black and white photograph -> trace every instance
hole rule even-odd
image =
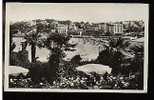
[[[35,92],[87,92],[130,93],[146,93],[148,89],[148,31],[149,5],[147,4],[133,3],[135,4],[127,3],[52,3],[26,3],[10,2],[6,3],[5,20],[5,46],[4,79],[4,91],[9,91],[14,92],[18,91]]]

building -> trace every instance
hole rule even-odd
[[[56,31],[56,32],[60,33],[64,33],[67,34],[68,30],[68,25],[61,24],[57,24]]]
[[[96,33],[94,34],[98,33],[96,34],[101,35],[113,34],[114,32],[114,25],[109,23],[94,23],[90,26],[86,26],[86,31],[90,33],[90,31],[92,35],[95,31]]]
[[[122,34],[123,32],[123,25],[124,24],[120,23],[116,22],[118,23],[114,23],[114,34]]]
[[[58,23],[58,21],[52,21],[54,22],[50,23],[51,33],[56,33],[54,32],[58,33],[62,33],[67,34],[69,26],[68,28],[68,25]]]
[[[78,29],[78,33],[81,37],[83,34],[83,29]]]
[[[114,34],[114,25],[112,24],[108,24],[108,31],[110,34]]]
[[[108,28],[107,23],[100,23],[99,26],[99,30],[104,31],[102,32],[107,33],[108,32]]]
[[[114,32],[114,25],[109,23],[99,23],[98,28],[99,26],[99,30],[103,32],[103,34],[113,34]]]
[[[89,26],[89,30],[92,29],[90,30],[98,31],[99,29],[99,24],[93,24],[90,28]]]

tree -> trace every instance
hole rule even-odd
[[[35,58],[36,48],[37,37],[38,37],[36,33],[33,31],[32,33],[27,35],[26,33],[25,37],[26,41],[31,47],[31,62],[35,62]]]
[[[68,42],[70,38],[69,36],[66,36],[62,34],[54,33],[50,35],[49,36],[45,42],[45,46],[52,52],[50,54],[48,64],[49,62],[48,71],[48,79],[52,84],[53,80],[55,80],[57,76],[57,70],[62,63],[63,60],[61,59],[66,56],[65,55],[64,51],[68,50],[72,50],[75,45],[76,44],[69,44],[69,42]]]
[[[22,21],[21,22],[17,22],[10,25],[10,32],[11,34],[15,34],[20,31],[22,33],[26,33],[31,30],[30,23]]]
[[[14,42],[13,43],[12,38],[10,44],[11,44],[10,47],[10,65],[17,65],[19,61],[17,55],[19,54],[17,53],[12,51],[14,50],[16,46]]]
[[[71,63],[74,64],[79,65],[81,60],[82,60],[81,56],[80,55],[76,55],[71,59]]]
[[[56,20],[53,19],[46,19],[46,21],[50,24]]]
[[[36,48],[36,44],[37,46],[39,41],[40,43],[39,38],[40,37],[39,33],[42,29],[43,26],[41,24],[37,24],[33,26],[30,25],[30,23],[22,21],[21,22],[17,22],[10,25],[10,30],[11,36],[13,34],[17,34],[15,33],[20,32],[25,35],[24,39],[25,38],[27,43],[31,46],[31,53],[32,57],[31,61],[34,62],[35,62],[35,58]],[[39,21],[41,20],[37,20],[37,22]]]
[[[75,26],[78,26],[76,27],[80,28],[80,23],[78,22],[74,22]]]
[[[69,25],[73,22],[69,20],[67,20],[63,22],[65,23],[63,24]]]
[[[49,33],[50,28],[49,25],[48,25],[45,23],[41,23],[42,20],[38,19],[34,21],[36,21],[36,24],[32,26],[31,25],[31,30],[29,32],[25,33],[25,37],[26,41],[31,47],[31,58],[32,56],[31,61],[34,63],[36,60],[36,56],[35,58],[36,50],[36,46],[40,47],[38,48],[44,47],[44,41],[46,41],[46,35],[44,39],[42,36],[42,34],[45,35],[43,34]]]
[[[131,58],[132,57],[134,57],[129,53],[130,52],[126,50],[126,48],[129,44],[129,42],[125,40],[121,39],[123,38],[120,38],[116,39],[110,39],[109,41],[109,45],[104,45],[106,48],[106,50],[100,52],[100,53],[97,59],[98,63],[99,63],[103,64],[108,65],[113,68],[113,73],[117,74],[118,73],[123,69],[121,69],[121,65],[125,59],[126,60],[127,60]]]
[[[23,38],[25,38],[27,43],[31,46],[31,62],[33,62],[33,64],[36,60],[35,53],[36,55],[36,46],[42,47],[40,46],[44,45],[41,43],[41,39],[40,38],[41,36],[38,31],[33,29],[34,30],[32,30],[26,34],[25,33],[25,37]]]
[[[62,24],[69,25],[73,22],[69,20],[64,20],[66,21],[58,21],[58,23]]]

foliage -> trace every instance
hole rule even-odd
[[[56,78],[58,79],[54,81],[53,82],[52,84],[47,81],[48,80],[43,79],[40,81],[36,83],[35,83],[30,79],[32,78],[21,76],[14,77],[10,76],[9,79],[9,87],[12,88],[45,88],[49,88],[54,89],[52,88],[65,89],[63,88],[72,89],[142,89],[139,85],[140,80],[138,80],[138,75],[136,74],[131,75],[127,76],[121,75],[119,74],[115,76],[106,74],[105,76],[99,76],[94,73],[93,72],[90,76],[80,75],[82,74],[70,75],[68,77],[68,75]]]
[[[61,24],[70,25],[72,22],[73,21],[67,20],[63,21],[57,21]]]
[[[25,49],[26,45],[24,46],[22,46],[22,50],[17,52],[15,52],[13,51],[16,46],[15,43],[11,42],[10,53],[10,65],[17,65],[25,67],[29,66],[29,62],[30,63],[28,59],[28,51]]]
[[[79,65],[82,59],[80,55],[76,55],[71,59],[71,63],[74,64],[78,64]]]
[[[31,29],[30,23],[28,22],[20,21],[22,22],[17,22],[10,25],[10,33],[12,34],[16,34],[17,32],[26,33],[30,31]]]
[[[105,44],[106,50],[100,52],[100,53],[96,61],[96,63],[100,63],[106,65],[108,65],[113,68],[112,73],[118,74],[119,73],[127,74],[127,75],[131,72],[136,72],[138,68],[139,69],[143,69],[140,67],[143,67],[143,46],[140,46],[136,45],[132,46],[132,42],[131,44],[129,41],[121,39],[122,38],[117,39],[111,39],[109,42],[109,46],[106,46]],[[140,70],[140,73],[142,73],[142,70]],[[140,56],[140,57],[138,56],[139,54]]]
[[[130,22],[126,24],[124,24],[125,33],[126,32],[137,32],[137,33],[145,31],[144,30],[144,22],[142,21],[133,21],[132,23]]]
[[[10,65],[18,65],[19,61],[18,54],[17,52],[11,52],[10,55]]]
[[[11,52],[10,57],[10,65],[15,65],[24,67],[28,67],[30,63],[28,59],[28,57],[26,53],[26,51],[21,51],[17,52]]]
[[[99,63],[102,63],[111,64],[112,61],[112,66],[118,73],[116,74],[113,73],[109,75],[110,74],[105,74],[104,76],[100,76],[95,73],[91,73],[91,75],[89,76],[75,70],[75,67],[79,64],[74,62],[77,60],[81,61],[80,60],[80,56],[78,54],[77,56],[73,58],[71,62],[62,62],[61,59],[64,55],[63,54],[63,49],[59,48],[60,46],[56,48],[51,48],[51,54],[49,58],[49,62],[45,64],[39,63],[37,64],[35,63],[32,68],[31,73],[29,78],[10,78],[9,86],[11,87],[32,88],[57,88],[78,89],[143,89],[143,83],[142,85],[143,77],[143,57],[142,50],[138,50],[134,49],[135,53],[135,57],[132,59],[126,59],[126,61],[123,60],[123,56],[121,56],[121,53],[114,49],[113,48],[119,49],[124,48],[123,44],[127,43],[128,42],[122,43],[117,43],[119,44],[113,42],[112,44],[112,48],[108,48],[104,51],[100,53],[101,57],[100,55]],[[91,63],[96,63],[96,61],[91,61],[93,62],[80,62],[80,64]],[[129,63],[129,65],[123,65],[123,66],[120,64],[126,64]],[[105,56],[106,54],[106,58],[104,58]],[[121,60],[117,59],[121,58]],[[119,68],[117,69],[114,68]]]
[[[109,46],[105,45],[106,49],[104,51],[100,52],[99,56],[96,61],[92,61],[88,62],[88,61],[81,62],[81,58],[80,55],[75,55],[70,62],[66,62],[61,59],[66,56],[65,55],[64,51],[73,50],[73,48],[77,44],[69,44],[70,37],[63,34],[55,33],[50,33],[50,30],[55,27],[51,23],[55,20],[48,20],[44,23],[40,20],[36,20],[37,24],[33,26],[29,26],[29,23],[23,22],[13,24],[10,26],[11,30],[11,35],[19,31],[26,33],[25,36],[26,42],[31,46],[32,56],[32,64],[31,64],[29,76],[16,76],[18,77],[9,76],[9,87],[34,88],[62,88],[85,89],[140,89],[144,88],[142,82],[143,80],[143,46],[140,47],[136,46],[132,48],[127,47],[131,45],[129,42],[122,39],[123,38],[115,39],[109,39]],[[112,67],[113,71],[111,75],[100,76],[92,72],[90,76],[85,75],[82,73],[75,71],[75,67],[79,65],[86,64],[89,63],[100,63]],[[12,52],[15,46],[12,42],[11,46],[11,65],[19,65],[24,66],[28,63],[26,55],[26,51],[21,51],[17,53]],[[35,56],[36,46],[48,48],[51,51],[49,57],[49,61],[46,63],[37,62]],[[83,25],[89,25],[88,23],[80,22],[74,23],[80,28],[84,29],[86,27]],[[128,31],[133,31],[138,32],[145,29],[138,29],[138,27],[130,27]],[[95,36],[93,35],[103,33],[98,31],[89,31],[85,33]],[[132,59],[128,58],[124,56],[130,52],[135,55]],[[59,21],[59,23],[68,25],[72,22],[68,20],[69,21]],[[42,35],[47,37],[44,38],[43,39]],[[48,33],[47,36],[44,34]]]
[[[122,62],[123,58],[121,53],[119,49],[122,49],[123,47],[122,43],[123,41],[119,38],[120,39],[115,40],[117,39],[111,39],[109,42],[109,46],[103,45],[107,48],[106,49],[100,52],[98,57],[96,61],[98,63],[105,64],[103,65],[108,65],[113,68],[113,73],[117,73],[120,72],[120,65]]]
[[[10,51],[12,52],[15,48],[16,47],[15,43],[11,41]]]
[[[32,80],[37,81],[38,79],[39,81],[41,77],[45,77],[50,83],[56,79],[57,75],[57,69],[62,63],[62,58],[66,56],[65,55],[64,50],[71,50],[71,46],[72,47],[76,46],[74,44],[72,45],[68,43],[69,39],[69,37],[62,34],[55,33],[51,34],[47,37],[47,38],[43,40],[42,45],[50,50],[50,54],[48,59],[49,59],[47,64],[45,65],[39,64],[38,65],[36,61],[33,65],[33,68],[31,70]],[[41,66],[44,67],[45,70],[41,69]],[[40,69],[41,71],[41,72],[39,71]],[[44,75],[42,74],[43,72],[44,74]]]
[[[36,46],[42,47],[42,41],[41,36],[36,29],[36,31],[34,30],[32,30],[28,33],[26,33],[24,38],[25,38],[27,43],[31,46],[31,53],[32,57],[31,61],[34,62],[36,61],[35,55],[36,51]]]
[[[67,78],[67,77],[62,78],[60,82],[55,81],[54,84],[56,88],[67,88],[71,89],[69,88],[78,89],[126,89],[130,88],[132,89],[137,88],[137,86],[135,87],[131,87],[130,82],[136,77],[134,76],[130,76],[130,77],[119,75],[115,76],[109,75],[107,75],[105,79],[105,77],[101,77],[99,80],[96,76],[95,78],[95,75],[91,75],[89,78],[85,77],[75,76],[77,77],[71,77],[71,76]]]
[[[66,56],[65,55],[64,51],[67,50],[71,50],[71,47],[73,47],[76,45],[72,45],[68,43],[68,42],[70,38],[69,36],[66,36],[62,34],[54,33],[56,34],[51,34],[47,39],[46,43],[46,47],[51,50],[51,53],[49,58],[49,62],[48,62],[50,66],[49,69],[51,72],[49,73],[50,79],[50,81],[54,81],[57,76],[57,69],[60,65],[61,63],[62,65],[62,58]],[[54,45],[51,43],[55,43],[56,46],[52,47],[51,45]]]
[[[39,43],[41,36],[41,35],[34,30],[33,30],[28,33],[26,33],[24,39],[25,37],[27,44],[28,42],[30,46],[31,45],[35,44],[35,45]]]

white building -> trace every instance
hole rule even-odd
[[[60,24],[58,24],[56,28],[58,33],[63,33],[67,34],[68,30],[68,25]]]
[[[123,24],[119,23],[114,23],[114,34],[122,34],[123,32]]]

